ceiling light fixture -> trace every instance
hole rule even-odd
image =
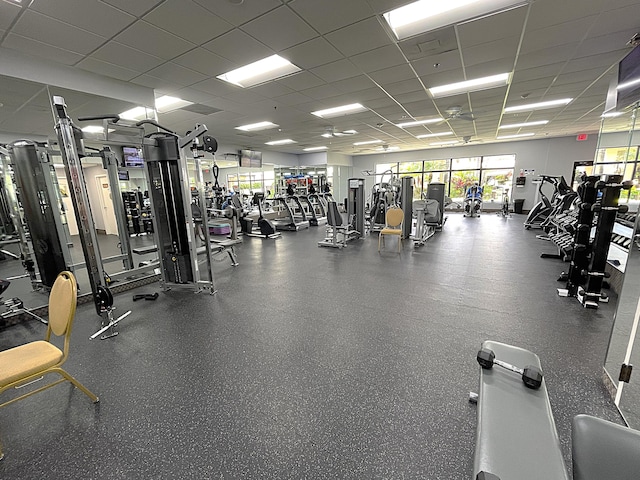
[[[388,12],[383,15],[395,35],[399,40],[422,33],[476,18],[490,15],[526,4],[528,0],[420,0]]]
[[[126,111],[119,114],[119,117],[123,119],[134,120],[139,120],[147,118],[147,107],[138,106]],[[153,109],[148,109],[151,111]]]
[[[505,139],[509,139],[527,137],[533,136],[536,134],[534,133],[521,133],[523,134],[518,134],[499,136],[495,138],[499,140]]]
[[[218,76],[216,78],[244,88],[250,87],[301,71],[301,69],[278,55],[273,55]]]
[[[416,138],[420,139],[438,137],[452,135],[453,133],[452,131],[449,131],[445,132],[437,133],[425,134],[416,136]]]
[[[505,113],[514,112],[534,110],[553,108],[566,105],[570,103],[574,99],[570,98],[555,100],[536,103],[507,107],[504,110]]]
[[[511,73],[502,73],[500,74],[474,79],[445,85],[434,87],[428,89],[432,97],[435,98],[450,96],[462,93],[466,93],[505,86],[510,82]]]
[[[366,145],[371,144],[382,143],[382,140],[374,139],[376,140],[365,141],[353,143],[354,146]]]
[[[449,145],[459,143],[458,140],[449,140],[451,141],[447,141],[435,142],[429,144],[435,146],[442,145]]]
[[[312,147],[304,148],[303,151],[308,151],[306,152],[314,151],[325,150],[329,147],[323,146],[320,146],[316,147]]]
[[[278,127],[279,125],[273,123],[268,121],[259,122],[236,127],[234,128],[243,131],[257,131],[269,129]]]
[[[355,103],[317,111],[312,112],[310,113],[314,115],[323,118],[329,118],[346,115],[359,112],[365,111],[368,109],[359,103]]]
[[[297,142],[291,139],[284,139],[280,140],[267,142],[264,144],[273,146],[278,145],[284,145],[288,144],[297,143]]]
[[[620,112],[615,112],[615,111],[613,112],[606,112],[601,115],[601,118],[614,118],[622,115],[624,113]]]
[[[501,129],[507,129],[516,128],[527,127],[545,125],[550,121],[546,120],[539,120],[541,121],[536,121],[520,123],[512,124],[502,125],[497,128]]]
[[[189,105],[193,105],[193,102],[188,101],[175,97],[165,95],[165,96],[160,97],[155,100],[155,106],[158,113],[167,113],[171,111],[179,109]]]
[[[81,130],[86,133],[102,133],[104,130],[103,126],[89,125],[84,127]]]
[[[396,124],[396,126],[400,128],[404,128],[421,125],[435,123],[439,122],[443,120],[443,118],[439,117],[435,118],[434,118],[423,120],[407,122]]]

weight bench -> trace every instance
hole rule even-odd
[[[569,480],[548,396],[544,377],[540,387],[534,390],[525,386],[519,375],[501,368],[480,369],[479,393],[470,395],[470,401],[478,403],[477,420],[476,445],[473,472],[473,479],[482,480]],[[495,358],[520,367],[532,365],[541,369],[540,361],[537,355],[524,349],[493,341],[484,341],[481,347],[491,349],[495,354]]]

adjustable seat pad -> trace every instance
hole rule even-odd
[[[569,480],[563,458],[544,379],[540,388],[535,390],[526,387],[519,374],[495,366],[490,370],[480,369],[480,384],[478,402],[476,444],[473,475],[473,479],[482,471],[496,475],[502,480]],[[497,360],[501,360],[521,368],[531,365],[541,368],[540,361],[536,354],[524,349],[493,341],[485,341],[482,346],[494,351]]]

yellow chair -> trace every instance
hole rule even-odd
[[[398,207],[393,207],[388,209],[385,216],[386,226],[379,232],[379,238],[378,251],[380,251],[381,243],[384,244],[384,235],[394,235],[398,236],[398,252],[401,252],[402,242],[402,227],[404,219],[404,213],[402,209]]]
[[[82,391],[95,403],[99,401],[98,397],[65,371],[61,367],[68,357],[71,332],[76,310],[77,296],[77,284],[74,276],[71,272],[65,271],[59,274],[51,290],[49,298],[49,320],[45,340],[35,341],[0,352],[0,394],[11,388],[23,386],[39,379],[43,376],[50,373],[57,373],[63,377],[53,382],[4,403],[0,404],[3,407],[30,396],[67,380]],[[64,336],[64,345],[62,351],[50,342],[52,332],[57,337]],[[0,444],[0,460],[3,456],[2,448]]]

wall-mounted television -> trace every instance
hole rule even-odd
[[[637,46],[626,56],[619,62],[618,69],[617,97],[616,102],[616,110],[620,111],[634,103],[640,101],[640,46]]]
[[[129,172],[125,170],[118,170],[118,179],[122,181],[129,181]]]
[[[256,168],[262,168],[262,152],[260,152],[249,150],[240,150],[239,155],[239,167]]]
[[[125,167],[136,167],[140,168],[144,167],[144,159],[143,155],[142,148],[138,147],[128,147],[124,146],[123,149],[123,162]]]

